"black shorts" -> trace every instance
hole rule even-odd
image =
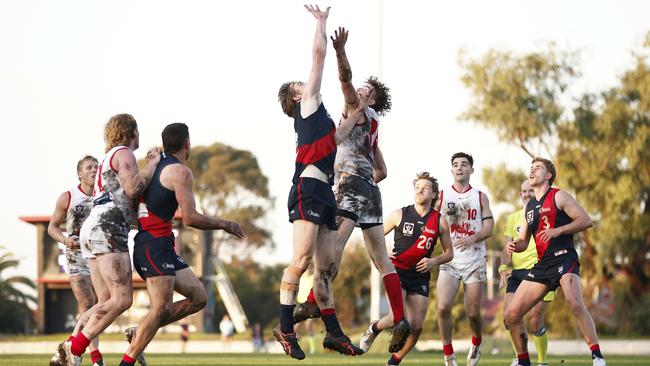
[[[354,221],[363,229],[382,224],[383,222],[383,215],[381,194],[378,187],[370,183],[366,180],[356,175],[348,175],[338,179],[335,185],[336,201],[338,210],[337,215],[345,217]]]
[[[578,256],[575,250],[571,249],[569,250],[564,249],[554,252],[548,252],[541,259],[529,272],[525,279],[526,280],[541,283],[547,285],[552,292],[560,286],[560,280],[562,276],[568,273],[573,273],[579,276],[580,265]]]
[[[428,271],[424,273],[417,272],[415,269],[403,270],[405,269],[396,268],[397,273],[401,284],[401,287],[405,290],[407,294],[417,294],[429,298],[429,284],[431,276],[430,272]]]
[[[174,276],[176,271],[189,267],[187,263],[179,256],[176,253],[174,249],[174,242],[173,238],[167,237],[162,237],[140,242],[136,241],[134,246],[133,259],[133,263],[134,267],[142,279],[158,276],[167,275]]]
[[[293,185],[290,192],[288,200],[289,221],[304,220],[319,224],[327,225],[330,230],[337,230],[338,228],[336,221],[336,202],[330,185],[315,178],[301,177],[298,183]]]
[[[526,278],[530,270],[531,269],[518,269],[516,270],[512,270],[511,274],[507,281],[506,293],[514,293],[519,286],[522,281]]]

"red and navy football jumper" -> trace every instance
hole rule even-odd
[[[415,268],[418,262],[423,258],[430,258],[433,252],[434,248],[439,236],[440,220],[440,213],[432,208],[425,216],[420,216],[413,205],[402,208],[402,218],[399,225],[394,229],[394,258],[392,262],[398,274],[403,289],[409,293],[413,293],[428,297],[429,293],[429,283],[431,275],[429,271],[422,273],[418,272]]]
[[[295,169],[288,201],[289,221],[305,220],[319,224],[325,224],[332,230],[337,230],[336,217],[336,202],[331,187],[333,183],[336,148],[335,134],[336,126],[322,103],[314,113],[303,119],[300,113],[300,106],[298,102],[294,114],[294,128],[297,140]],[[327,175],[328,183],[323,182],[318,179],[300,176],[308,165],[314,165]]]
[[[188,267],[187,263],[175,253],[174,236],[172,229],[172,221],[178,206],[175,193],[162,185],[160,181],[160,174],[165,167],[174,164],[181,164],[179,160],[171,154],[163,153],[162,158],[156,168],[150,183],[143,193],[140,199],[138,213],[139,230],[134,240],[133,264],[136,270],[143,279],[150,277],[164,275],[174,275],[176,271]]]
[[[525,280],[543,283],[553,290],[560,286],[559,282],[562,276],[567,273],[574,273],[578,275],[580,266],[573,240],[573,234],[563,234],[555,238],[544,241],[538,236],[542,230],[560,227],[571,223],[572,219],[562,210],[557,207],[555,196],[560,190],[556,188],[550,188],[538,201],[534,196],[527,204],[525,214],[528,229],[535,239],[539,261],[530,271]]]

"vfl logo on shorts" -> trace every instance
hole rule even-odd
[[[526,219],[528,223],[532,223],[533,219],[533,211],[531,210],[526,213]]]
[[[559,256],[567,253],[567,250],[565,249],[562,250],[554,252],[555,257],[556,256]]]
[[[408,223],[408,222],[404,224],[403,229],[403,235],[405,235],[409,236],[413,235],[414,225],[413,223]]]
[[[145,267],[140,267],[140,270],[143,272],[147,272],[147,268]]]
[[[558,273],[563,273],[563,266],[559,266],[561,267],[558,267]]]
[[[311,210],[309,210],[308,209],[307,214],[314,217],[320,218],[320,214]]]
[[[531,278],[535,278],[534,274],[533,274],[529,272],[527,276]]]
[[[428,293],[428,289],[427,285],[421,285],[421,288],[423,292]]]

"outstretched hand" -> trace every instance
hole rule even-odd
[[[318,20],[326,20],[329,14],[329,11],[331,7],[328,6],[325,11],[321,11],[318,5],[304,5],[305,8]]]
[[[227,221],[223,231],[225,231],[234,236],[240,239],[243,239],[245,235],[243,230],[239,224],[235,222],[231,221]]]
[[[332,41],[333,46],[335,50],[340,51],[344,50],[346,42],[347,42],[348,32],[344,27],[339,27],[338,30],[335,30],[334,34],[335,35],[330,37]]]

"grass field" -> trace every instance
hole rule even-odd
[[[268,354],[191,354],[187,355],[169,354],[148,354],[147,359],[151,366],[181,365],[186,366],[211,365],[234,365],[238,366],[253,365],[277,366],[284,365],[298,365],[302,366],[321,365],[340,365],[344,366],[363,365],[386,365],[387,356],[379,354],[370,354],[353,358],[331,353],[324,354],[308,355],[308,359],[301,361],[293,360],[284,355]],[[0,365],[47,365],[50,355],[1,355],[0,360]],[[442,365],[442,358],[441,353],[433,352],[414,352],[400,364],[405,366],[414,365]],[[626,365],[650,365],[650,357],[644,356],[612,356],[607,359],[609,366]],[[591,366],[592,362],[587,355],[578,357],[551,357],[548,365],[559,366]],[[485,355],[481,360],[480,365],[486,366],[490,365],[509,366],[512,359],[506,357]],[[118,366],[121,356],[115,354],[105,355],[107,366]],[[90,365],[90,359],[83,361],[83,365]],[[465,361],[460,359],[459,365],[464,365]]]

